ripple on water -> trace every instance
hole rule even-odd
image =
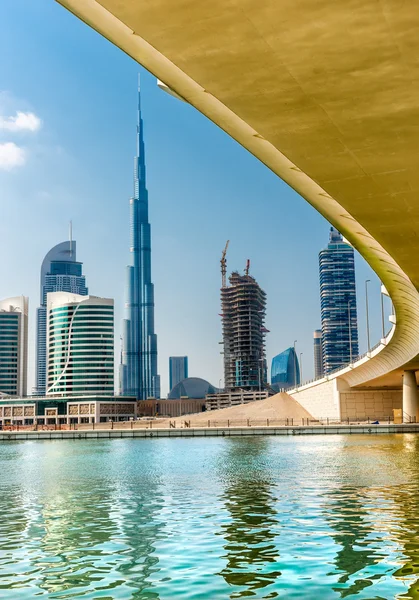
[[[54,599],[139,599],[276,598],[419,598],[419,443],[414,435],[396,436],[327,436],[296,438],[117,440],[10,443],[2,445],[0,455],[2,478],[0,482],[0,598],[26,600],[42,597]]]

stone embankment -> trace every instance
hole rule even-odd
[[[61,440],[65,439],[80,440],[95,439],[158,438],[225,437],[242,437],[266,435],[273,436],[285,436],[341,434],[365,434],[369,435],[380,434],[409,433],[419,433],[419,424],[381,424],[377,425],[371,424],[361,424],[357,425],[343,425],[283,426],[220,427],[168,428],[97,429],[34,431],[0,431],[0,442],[38,440]]]

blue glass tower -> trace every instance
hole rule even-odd
[[[130,243],[131,265],[127,267],[126,300],[126,317],[123,323],[122,349],[120,373],[120,382],[121,394],[135,397],[140,400],[150,397],[160,398],[160,380],[157,367],[157,336],[154,330],[154,288],[151,278],[151,234],[148,213],[148,192],[146,186],[146,171],[143,132],[143,121],[141,115],[140,87],[138,89],[137,153],[134,162],[134,194],[130,201]]]
[[[85,278],[82,273],[82,263],[76,261],[76,242],[72,240],[70,235],[70,240],[61,243],[53,247],[47,254],[42,262],[40,280],[40,305],[37,310],[36,355],[36,378],[35,393],[39,395],[45,395],[46,391],[46,342],[47,320],[47,293],[60,291],[69,292],[85,296],[89,293],[86,285]]]
[[[272,359],[271,370],[271,387],[278,392],[280,389],[298,385],[300,384],[300,371],[299,362],[293,347],[290,347]]]
[[[170,356],[169,359],[169,383],[170,391],[179,383],[184,380],[188,378],[188,356]]]
[[[356,359],[358,355],[358,333],[355,276],[354,251],[351,245],[344,241],[341,234],[331,226],[328,247],[319,253],[320,293],[321,309],[323,369],[326,374],[343,365],[348,364]]]

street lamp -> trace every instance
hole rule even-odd
[[[296,346],[297,340],[294,340],[294,386],[297,387],[297,378],[296,361],[297,361],[296,356]]]
[[[303,365],[302,360],[303,352],[300,352],[300,381],[301,385],[303,381]]]
[[[349,331],[349,341],[350,359],[350,364],[352,364],[352,341],[351,322],[351,302],[349,299],[348,304],[348,311]]]
[[[367,340],[368,354],[370,351],[370,338],[369,317],[368,296],[368,284],[370,281],[368,278],[365,282],[365,289],[366,309],[366,320],[367,336]]]
[[[382,332],[382,338],[384,341],[385,337],[385,327],[384,308],[384,304],[382,287],[383,287],[381,282],[380,289],[381,309]]]

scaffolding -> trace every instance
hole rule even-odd
[[[249,273],[249,262],[244,275],[234,271],[229,278],[229,285],[223,285],[221,291],[223,344],[224,352],[224,378],[226,391],[247,390],[257,390],[261,391],[266,389],[267,377],[265,345],[265,336],[267,331],[264,324],[266,308],[266,294],[260,287],[254,278]]]

